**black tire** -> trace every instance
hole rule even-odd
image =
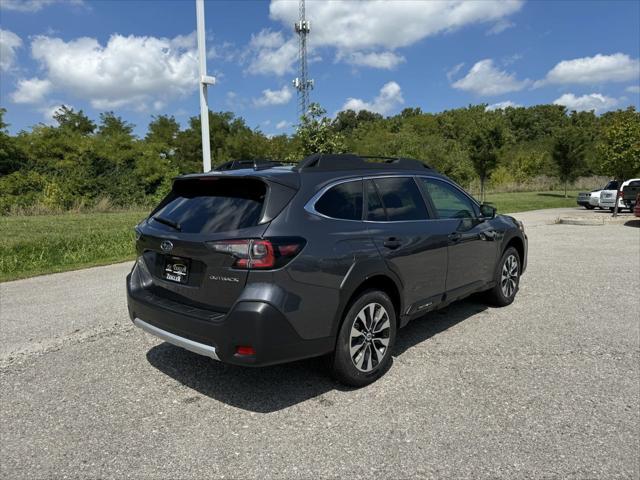
[[[509,247],[503,254],[497,266],[494,279],[495,285],[493,288],[487,291],[486,296],[487,303],[499,307],[503,307],[511,304],[514,300],[519,288],[519,283],[521,271],[521,260],[517,250],[513,247]],[[513,278],[512,263],[515,259],[515,276]],[[505,282],[504,276],[506,271],[508,277]]]
[[[615,209],[615,207],[609,207],[610,212],[613,213]]]
[[[588,210],[593,210],[595,207],[591,205],[585,205],[585,208]]]
[[[391,367],[393,349],[395,344],[397,329],[396,314],[392,302],[387,294],[378,290],[367,290],[360,295],[352,302],[345,315],[337,338],[336,347],[331,359],[332,373],[337,380],[346,385],[356,387],[363,387],[373,382],[382,376]],[[373,304],[374,314],[372,319],[369,311]],[[380,315],[376,325],[375,320]],[[358,335],[355,331],[364,333]],[[352,355],[352,345],[354,354]],[[359,368],[356,363],[360,364]]]

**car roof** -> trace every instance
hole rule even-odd
[[[305,158],[300,163],[288,165],[277,162],[265,160],[248,160],[227,162],[210,172],[184,175],[177,178],[184,179],[217,176],[221,177],[250,178],[263,179],[295,188],[300,188],[301,177],[307,177],[314,183],[323,183],[329,180],[367,176],[403,175],[412,175],[427,174],[440,177],[445,176],[418,160],[399,157],[371,157],[348,154],[317,154]]]

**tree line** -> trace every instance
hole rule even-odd
[[[236,159],[270,159],[295,163],[310,153],[352,153],[377,156],[402,156],[420,159],[465,186],[479,181],[482,196],[487,185],[497,188],[510,182],[524,184],[538,176],[556,177],[566,187],[579,176],[598,174],[617,179],[629,178],[640,174],[640,114],[632,107],[597,116],[592,112],[570,112],[557,104],[489,110],[485,104],[427,114],[418,108],[406,108],[397,115],[387,117],[368,111],[342,111],[330,119],[318,104],[313,104],[292,135],[267,136],[258,129],[251,129],[243,119],[229,112],[209,112],[213,165]],[[134,126],[112,112],[101,113],[96,123],[82,111],[63,106],[54,113],[55,125],[40,124],[14,135],[9,135],[4,118],[6,110],[0,108],[0,215],[35,207],[51,210],[91,207],[106,199],[112,206],[150,205],[159,201],[168,191],[175,176],[200,171],[202,163],[200,119],[195,115],[183,129],[173,116],[153,116],[143,139],[134,135]]]

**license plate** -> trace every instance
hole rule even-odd
[[[165,259],[163,273],[163,279],[177,283],[186,284],[188,281],[190,266],[190,260],[183,258],[170,256],[166,256]]]

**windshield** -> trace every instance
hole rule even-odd
[[[607,183],[607,185],[602,189],[605,190],[617,190],[618,188],[618,182],[616,181],[611,181]]]
[[[176,230],[187,233],[214,233],[241,229],[257,225],[260,219],[266,193],[266,184],[260,180],[239,178],[204,177],[193,179],[177,180],[174,184],[172,192],[168,195],[150,217],[156,227]]]

